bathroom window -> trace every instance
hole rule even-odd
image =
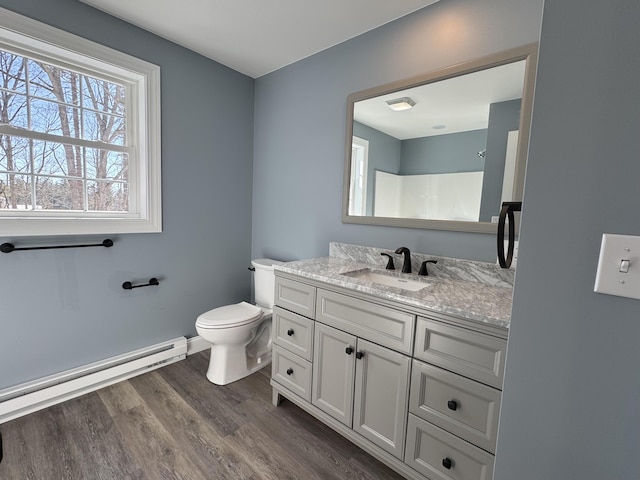
[[[0,236],[161,232],[159,67],[7,11],[0,9]]]

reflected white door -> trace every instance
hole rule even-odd
[[[353,135],[352,148],[350,185],[349,206],[349,215],[360,216],[366,216],[366,210],[367,172],[369,142],[366,140]]]

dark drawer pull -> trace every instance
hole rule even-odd
[[[447,405],[449,409],[454,411],[457,410],[458,406],[458,403],[454,400],[449,400],[447,403]]]
[[[347,355],[351,355],[353,352],[353,348],[351,346],[347,346],[345,351]]]
[[[287,375],[291,375],[293,374],[293,370],[292,368],[288,368],[286,371]]]
[[[156,278],[151,278],[148,283],[144,284],[134,285],[130,281],[126,281],[122,284],[122,288],[126,290],[131,290],[137,288],[151,286],[158,286],[160,281]]]
[[[358,351],[355,355],[357,359],[362,359],[364,356],[364,352]]]
[[[289,330],[288,328],[287,335],[289,336],[293,336],[294,332],[294,330],[290,328]]]
[[[453,461],[449,458],[447,457],[442,460],[442,464],[444,468],[449,469],[451,469],[453,465]]]

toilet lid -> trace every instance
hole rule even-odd
[[[244,325],[255,321],[261,318],[263,314],[262,309],[246,302],[241,302],[236,304],[219,307],[208,311],[200,315],[197,319],[196,325],[205,328],[220,328]]]

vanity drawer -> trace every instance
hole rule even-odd
[[[312,366],[311,362],[305,360],[277,345],[273,345],[272,354],[272,378],[283,386],[307,401],[311,402],[311,380]]]
[[[287,279],[275,277],[275,304],[288,310],[313,319],[315,314],[316,292],[316,287]]]
[[[404,462],[431,480],[491,480],[493,476],[494,456],[427,422],[409,413],[407,442]]]
[[[414,357],[492,386],[501,389],[503,381],[506,346],[505,340],[419,317],[417,321],[416,340]]]
[[[316,312],[316,320],[362,338],[403,353],[411,354],[414,322],[416,317],[411,314],[325,290],[318,289]]]
[[[273,311],[273,322],[272,337],[274,343],[294,353],[307,360],[312,361],[314,321],[276,306]]]
[[[499,390],[436,367],[414,360],[412,370],[409,408],[410,412],[490,452],[495,453],[501,394]]]

